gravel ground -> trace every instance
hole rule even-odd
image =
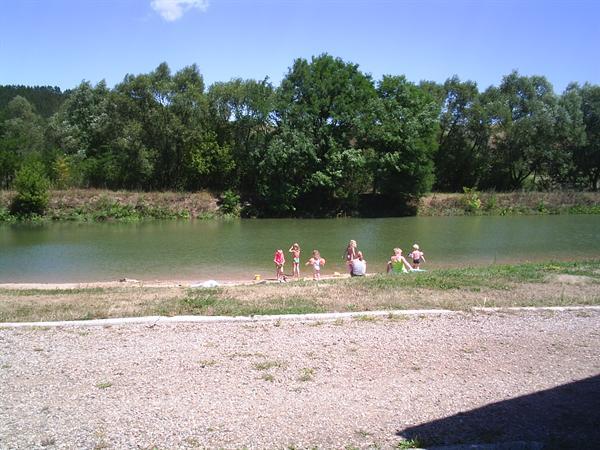
[[[592,448],[600,441],[600,314],[598,310],[555,312],[504,312],[335,321],[137,325],[94,327],[0,329],[0,448],[302,448],[393,448],[405,437],[419,436],[423,444],[498,441],[546,441]]]

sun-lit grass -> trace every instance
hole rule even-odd
[[[368,277],[326,280],[320,283],[300,282],[220,287],[211,289],[124,287],[107,288],[39,290],[0,289],[0,322],[63,320],[82,320],[113,317],[195,315],[244,316],[380,310],[424,309],[443,309],[464,310],[477,307],[600,305],[600,259],[591,261],[531,263],[437,270],[399,275],[380,274]]]

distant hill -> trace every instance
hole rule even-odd
[[[4,85],[0,85],[0,111],[4,110],[10,101],[17,95],[24,97],[34,106],[38,114],[45,118],[49,117],[57,111],[62,103],[67,97],[68,91],[62,92],[59,87],[43,86]]]

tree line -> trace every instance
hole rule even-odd
[[[452,77],[444,83],[427,82],[411,83],[403,76],[386,75],[375,81],[357,65],[325,54],[309,59],[296,59],[278,87],[266,80],[235,79],[206,86],[196,64],[173,73],[165,62],[148,74],[128,75],[114,87],[86,82],[62,94],[58,88],[0,87],[0,188],[11,188],[19,171],[27,169],[31,179],[33,167],[56,188],[81,187],[138,190],[214,190],[240,200],[246,214],[264,216],[322,216],[362,213],[397,214],[429,190],[460,191],[465,187],[485,190],[546,189],[565,188],[598,190],[600,172],[600,86],[571,84],[559,96],[544,76],[523,76],[515,71],[503,77],[500,84],[480,91],[474,82]]]

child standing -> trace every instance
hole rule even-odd
[[[286,280],[283,267],[284,267],[285,259],[284,254],[282,249],[277,249],[274,255],[274,261],[276,268],[276,276],[278,281],[281,282],[287,281]]]
[[[413,269],[418,270],[421,262],[425,262],[424,253],[420,251],[418,243],[413,245],[413,250],[409,255],[409,257],[411,257],[413,261]]]
[[[320,280],[320,271],[322,266],[324,266],[326,261],[320,256],[320,252],[317,250],[313,250],[312,256],[305,265],[312,265],[313,269],[313,279]]]
[[[293,261],[293,277],[299,278],[299,274],[300,254],[301,250],[298,244],[299,243],[295,243],[290,247],[289,252],[292,253]]]

